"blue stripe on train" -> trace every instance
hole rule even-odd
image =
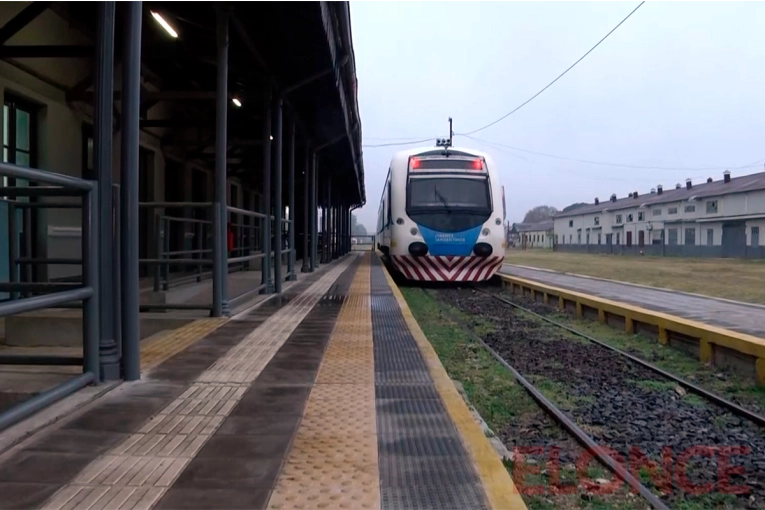
[[[429,229],[418,224],[418,227],[428,248],[430,255],[437,256],[467,256],[472,254],[472,250],[479,236],[482,226],[482,224],[472,229],[460,232],[450,233],[440,232]]]

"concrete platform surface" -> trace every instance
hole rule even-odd
[[[505,264],[500,271],[506,274],[604,298],[631,304],[708,324],[760,337],[765,339],[765,307],[710,297],[706,297],[668,290],[621,283],[559,273],[553,271],[514,266]]]
[[[282,295],[213,327],[209,326],[183,349],[159,362],[138,383],[127,383],[0,456],[0,508],[177,509],[271,509],[526,508],[503,465],[446,374],[399,293],[373,253],[349,255],[300,280]]]

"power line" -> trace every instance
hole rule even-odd
[[[473,140],[508,149],[555,159],[564,160],[596,165],[618,167],[636,169],[676,171],[710,171],[723,169],[738,170],[758,167],[761,166],[760,160],[741,166],[696,167],[674,167],[646,166],[587,160],[560,156],[529,150],[500,143],[483,139],[468,135],[456,135],[465,137]]]
[[[581,57],[562,73],[533,96],[511,111],[498,119],[480,128],[464,133],[466,135],[470,135],[486,129],[498,123],[519,110],[524,106],[532,101],[555,83],[572,69],[603,42],[644,4],[646,0],[644,0],[634,9],[596,44]]]
[[[395,142],[380,144],[363,145],[362,147],[367,148],[387,147],[394,146],[398,146],[413,145],[421,143],[429,142],[433,140],[433,138],[426,138],[418,140],[406,142]]]

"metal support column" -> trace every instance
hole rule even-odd
[[[264,255],[261,266],[262,274],[262,284],[265,285],[262,294],[268,294],[272,292],[271,268],[271,182],[271,116],[272,112],[271,97],[271,89],[267,88],[265,96],[265,107],[266,111],[264,116],[263,133],[263,200],[264,210],[262,211],[264,215],[262,233],[263,239],[261,243]]]
[[[332,207],[331,228],[333,232],[331,239],[330,252],[329,254],[331,259],[333,260],[338,258],[337,248],[337,244],[339,236],[339,206],[336,205]]]
[[[122,97],[120,172],[120,257],[121,267],[120,276],[121,342],[123,361],[123,377],[129,381],[140,379],[139,262],[139,123],[141,56],[142,2],[129,2],[126,7],[125,29],[123,43]],[[100,266],[104,267],[103,259]]]
[[[296,221],[295,198],[295,178],[296,128],[294,115],[294,111],[290,117],[289,128],[288,127],[289,137],[288,178],[288,205],[289,213],[288,217],[289,221],[288,226],[288,246],[290,251],[288,255],[288,267],[287,280],[294,281],[297,279],[295,271],[296,253],[295,241]]]
[[[226,202],[227,127],[228,91],[228,48],[229,44],[228,23],[228,12],[219,7],[216,11],[217,27],[217,64],[216,121],[214,207],[218,214],[214,214],[213,235],[213,305],[212,316],[217,317],[230,314],[227,292],[228,264],[226,232]]]
[[[330,238],[331,235],[330,230],[330,222],[331,214],[330,210],[331,198],[331,187],[330,177],[328,174],[325,180],[324,208],[323,215],[323,227],[322,244],[321,263],[330,263],[328,255]]]
[[[306,140],[304,168],[304,180],[303,185],[304,189],[303,198],[303,251],[301,273],[307,273],[311,271],[310,260],[310,241],[312,233],[311,222],[311,201],[309,197],[312,197],[312,193],[310,183],[311,170],[309,161],[311,156],[310,149]]]
[[[94,150],[99,202],[97,214],[101,220],[97,237],[100,262],[99,269],[100,300],[99,331],[100,346],[99,350],[100,364],[100,375],[102,380],[115,380],[120,378],[120,361],[116,341],[114,316],[115,312],[112,240],[115,230],[113,222],[112,201],[112,191],[113,179],[112,156],[114,75],[114,66],[115,2],[103,2],[98,4],[98,24],[96,42],[94,120]]]
[[[343,234],[341,246],[341,254],[345,256],[348,252],[349,226],[348,218],[349,218],[348,208],[344,205],[342,212],[342,216]]]
[[[98,187],[94,186],[83,199],[81,239],[81,245],[83,278],[83,286],[93,288],[92,295],[83,302],[83,373],[92,373],[95,381],[99,381],[101,376],[100,371],[99,313],[100,309],[99,296],[99,246],[97,242],[99,233],[99,213]],[[136,295],[138,282],[136,280]]]
[[[274,128],[275,152],[274,173],[275,171],[274,195],[274,292],[278,294],[282,292],[282,242],[283,222],[282,185],[283,151],[284,146],[283,141],[283,98],[280,94],[276,101],[275,110],[275,124]]]
[[[317,166],[317,156],[315,152],[311,153],[310,182],[309,227],[306,232],[310,232],[310,271],[312,272],[318,267],[317,252],[318,204]]]
[[[346,239],[346,252],[350,252],[352,249],[352,244],[351,240],[353,235],[352,228],[353,223],[352,220],[352,211],[348,207],[346,215],[347,232]]]

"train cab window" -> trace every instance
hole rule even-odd
[[[413,178],[410,182],[409,205],[411,209],[436,207],[442,209],[451,210],[455,208],[485,210],[490,208],[488,189],[488,181],[484,179],[447,177],[438,177],[436,178]]]

